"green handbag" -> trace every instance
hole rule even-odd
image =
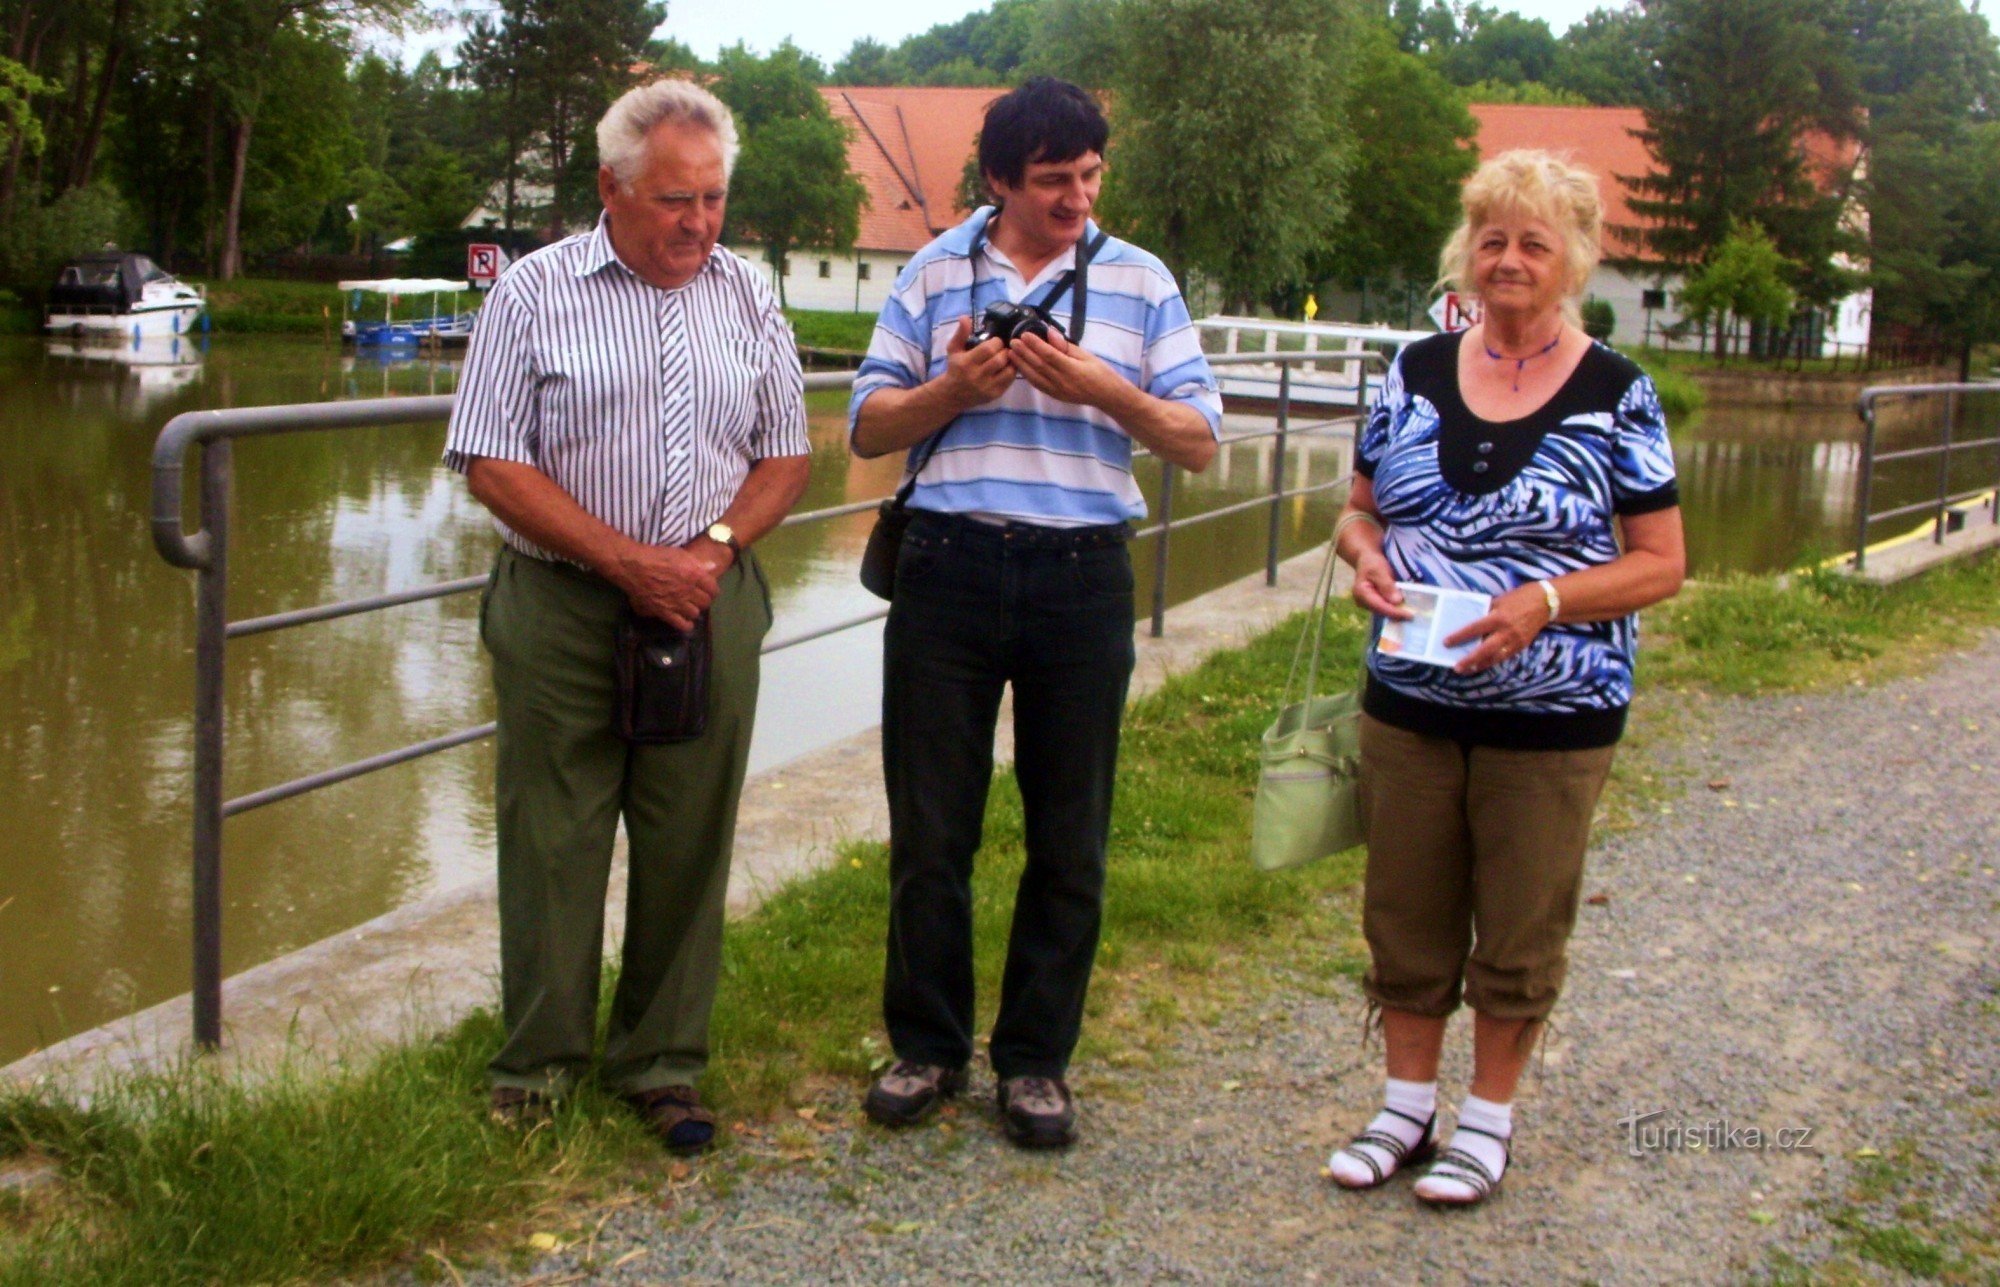
[[[1261,772],[1254,803],[1250,857],[1260,870],[1275,871],[1298,866],[1358,845],[1365,837],[1359,798],[1359,690],[1331,695],[1315,695],[1324,630],[1337,558],[1330,543],[1308,622],[1300,635],[1276,720],[1261,737]],[[1310,638],[1310,654],[1301,701],[1290,700]]]

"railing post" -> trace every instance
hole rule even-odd
[[[1282,498],[1283,493],[1292,366],[1284,363],[1280,369],[1280,384],[1271,482],[1272,496],[1268,522],[1266,573],[1266,586],[1276,586],[1279,555]]]
[[[207,539],[205,559],[197,575],[192,901],[193,939],[192,995],[194,1038],[199,1049],[215,1050],[221,1043],[221,868],[223,811],[224,679],[227,561],[232,446],[225,438],[208,442],[202,447],[201,516]]]
[[[1854,570],[1859,573],[1865,570],[1865,557],[1872,499],[1872,481],[1876,432],[1876,414],[1874,400],[1864,395],[1861,404],[1861,413],[1864,424],[1864,435],[1857,488]]]
[[[1155,549],[1151,628],[1151,638],[1161,638],[1164,634],[1172,516],[1173,484],[1177,466],[1163,460],[1162,465],[1160,500],[1161,526]]]
[[[1945,396],[1946,400],[1938,476],[1938,497],[1933,539],[1934,544],[1941,545],[1945,539],[1947,522],[1947,505],[1949,494],[1950,460],[1954,435],[1954,425],[1958,394],[1949,391]]]

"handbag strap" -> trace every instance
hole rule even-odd
[[[1293,683],[1297,680],[1301,661],[1308,660],[1305,687],[1299,701],[1309,701],[1315,695],[1326,619],[1329,610],[1337,560],[1337,546],[1330,539],[1327,555],[1318,580],[1310,609],[1311,619],[1299,637],[1285,685],[1281,693],[1281,707],[1292,704]],[[1306,647],[1308,638],[1311,642],[1310,656],[1307,660]]]

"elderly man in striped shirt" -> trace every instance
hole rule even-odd
[[[973,1047],[971,867],[979,842],[1002,688],[1013,685],[1016,773],[1025,807],[1027,865],[1019,885],[990,1056],[1005,1131],[1023,1147],[1064,1147],[1075,1137],[1075,1104],[1065,1082],[1097,945],[1120,721],[1133,662],[1134,602],[1127,524],[1146,512],[1130,467],[1135,443],[1183,468],[1203,470],[1215,454],[1221,399],[1176,283],[1155,256],[1099,232],[1089,217],[1100,188],[1108,126],[1090,95],[1067,83],[1041,77],[993,102],[979,139],[979,167],[998,200],[917,253],[894,286],[855,384],[850,416],[853,450],[865,457],[908,448],[914,483],[886,633],[883,745],[891,824],[891,900],[884,1011],[897,1060],[867,1093],[867,1114],[888,1126],[915,1123],[963,1086]],[[974,331],[998,303],[1041,307],[1047,332],[986,337]]]
[[[488,1068],[496,1116],[536,1121],[591,1062],[607,887],[615,829],[622,815],[630,846],[623,961],[600,1074],[673,1150],[695,1151],[712,1143],[715,1122],[693,1087],[705,1064],[732,842],[754,713],[760,644],[771,623],[768,585],[748,547],[778,523],[805,490],[809,460],[800,365],[789,326],[757,270],[717,245],[737,143],[734,121],[721,101],[691,83],[665,80],[630,91],[598,125],[603,216],[595,228],[527,255],[498,281],[480,315],[451,422],[445,458],[495,516],[504,543],[481,608],[481,636],[492,658],[499,721],[496,799],[505,1041]],[[627,613],[691,630],[705,613],[713,648],[705,732],[673,744],[630,744],[614,731],[614,639]]]

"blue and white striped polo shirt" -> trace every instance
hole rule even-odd
[[[990,516],[1060,528],[1143,519],[1146,506],[1132,475],[1133,441],[1111,417],[1095,408],[1061,402],[1018,378],[1003,396],[954,419],[920,475],[909,503],[915,509]],[[1024,282],[1010,261],[979,234],[994,211],[988,206],[923,248],[900,274],[879,318],[869,352],[856,377],[850,408],[850,435],[864,400],[883,387],[910,389],[942,374],[957,322],[999,300],[1038,301],[1058,276],[1075,265],[1074,247],[1046,266],[1033,281]],[[1109,238],[1088,267],[1088,307],[1082,345],[1150,395],[1195,406],[1218,432],[1222,410],[1219,392],[1178,287],[1158,258],[1117,238]],[[1073,300],[1069,291],[1049,310],[1057,322],[1067,325]],[[976,264],[970,254],[976,239],[982,244]],[[1094,222],[1086,230],[1085,241],[1098,234]]]

